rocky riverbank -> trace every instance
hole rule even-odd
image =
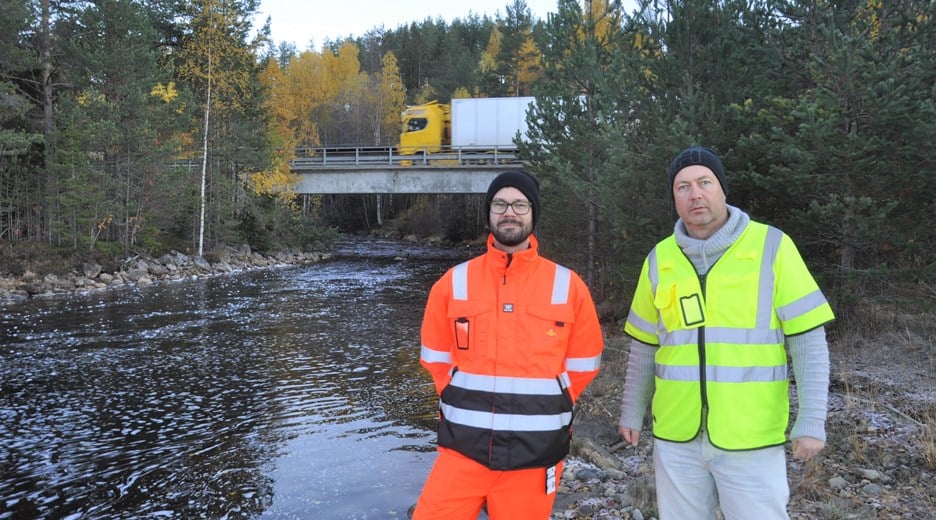
[[[99,263],[91,261],[85,262],[62,275],[37,273],[27,270],[20,276],[0,276],[0,303],[20,301],[31,297],[63,294],[78,291],[100,291],[116,287],[136,286],[145,287],[161,281],[178,280],[226,274],[275,266],[318,262],[329,258],[330,254],[326,252],[283,251],[272,254],[253,253],[247,245],[213,251],[203,257],[186,255],[176,251],[158,257],[138,256],[127,259],[113,271],[106,271]]]

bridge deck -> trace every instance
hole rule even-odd
[[[291,171],[301,176],[301,180],[296,187],[297,193],[312,194],[353,194],[376,193],[399,194],[436,193],[485,193],[489,184],[497,174],[505,170],[523,168],[522,163],[517,158],[514,150],[505,150],[494,147],[484,150],[448,149],[438,153],[415,155],[400,155],[394,147],[377,147],[367,148],[356,147],[307,150],[298,150],[297,156],[291,163]]]
[[[358,194],[485,193],[490,182],[501,172],[524,167],[513,150],[490,146],[482,150],[470,149],[446,149],[438,153],[414,155],[400,155],[395,147],[301,148],[296,150],[296,157],[290,164],[291,171],[299,176],[296,192],[302,194]],[[173,166],[195,171],[203,167],[200,159],[174,161]]]
[[[519,169],[523,165],[518,163],[513,165],[461,166],[438,167],[434,166],[414,166],[410,167],[392,166],[357,166],[335,167],[327,169],[306,170],[298,172],[301,179],[295,188],[297,193],[312,194],[356,194],[375,193],[398,194],[437,193],[485,193],[490,183],[496,175],[509,169]]]

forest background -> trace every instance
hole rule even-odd
[[[378,29],[312,50],[270,40],[269,25],[252,27],[258,0],[36,0],[3,0],[0,36],[0,269],[15,276],[49,258],[119,259],[129,255],[245,243],[258,251],[300,246],[329,239],[336,231],[362,231],[390,221],[399,233],[439,234],[454,242],[483,237],[486,217],[480,195],[297,196],[288,165],[298,147],[397,144],[405,105],[463,97],[536,95],[537,104],[528,114],[532,140],[521,144],[519,153],[542,183],[544,209],[538,232],[546,254],[584,274],[607,318],[621,319],[644,255],[654,243],[671,232],[675,215],[664,170],[676,152],[693,143],[712,147],[721,154],[727,171],[729,202],[791,234],[848,326],[870,329],[883,320],[879,305],[897,306],[916,316],[931,316],[936,302],[936,234],[932,143],[936,140],[934,2],[905,0],[641,0],[629,14],[613,1],[560,0],[546,20],[534,20],[523,0],[507,3],[505,16],[418,20],[392,30]]]

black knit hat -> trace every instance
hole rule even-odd
[[[716,153],[712,149],[704,147],[690,147],[681,152],[672,162],[668,169],[670,188],[672,190],[674,179],[680,170],[693,165],[701,165],[710,169],[716,176],[726,197],[728,193],[723,164]]]
[[[512,187],[517,189],[523,193],[531,204],[533,229],[535,229],[539,214],[540,209],[539,192],[539,181],[529,173],[523,170],[516,170],[501,173],[492,181],[487,191],[485,202],[486,211],[490,214],[490,204],[496,193],[501,189],[505,187]]]

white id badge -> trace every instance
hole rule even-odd
[[[556,466],[552,466],[546,469],[546,494],[548,495],[556,492]]]

